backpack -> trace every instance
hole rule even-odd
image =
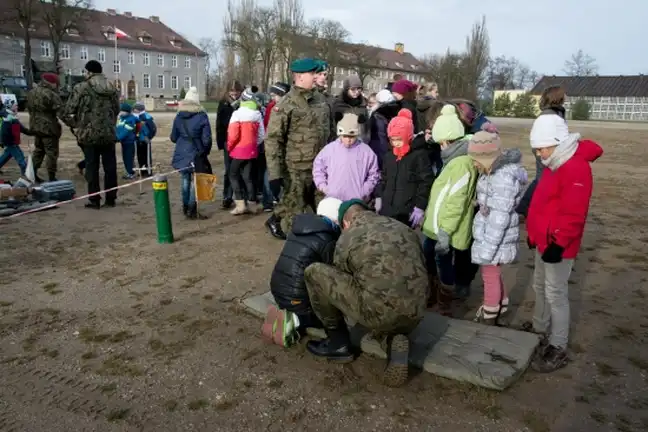
[[[156,135],[157,131],[157,127],[152,116],[148,115],[145,118],[145,123],[148,129],[150,137],[148,138],[153,139]]]

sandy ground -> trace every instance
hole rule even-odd
[[[638,431],[648,429],[648,348],[647,275],[648,212],[643,190],[648,173],[646,166],[646,131],[589,127],[582,132],[602,143],[607,154],[594,165],[595,191],[584,244],[570,283],[572,306],[572,364],[557,373],[542,376],[529,371],[510,389],[499,394],[426,374],[416,375],[404,389],[385,389],[378,380],[382,362],[364,356],[350,366],[336,366],[314,360],[299,346],[291,350],[265,345],[258,336],[260,322],[241,310],[239,298],[266,291],[274,261],[282,245],[263,231],[264,216],[234,217],[218,209],[217,203],[204,205],[208,221],[184,221],[181,215],[178,178],[170,179],[176,242],[171,245],[157,245],[151,192],[140,196],[137,186],[120,194],[117,208],[97,211],[83,209],[82,202],[0,223],[1,240],[0,317],[0,430],[5,431],[393,431]],[[529,288],[532,266],[529,250],[521,246],[520,263],[505,270],[517,322],[530,318],[533,295]],[[86,189],[74,166],[81,153],[67,134],[62,144],[60,178],[74,178],[81,193]],[[528,127],[505,125],[501,127],[505,145],[522,147],[528,169],[534,165],[528,146]],[[165,167],[169,164],[172,145],[162,138],[155,143],[154,159]],[[480,301],[481,282],[476,281],[474,297],[460,313],[470,318]],[[160,137],[167,135],[169,117],[160,116]],[[4,168],[6,178],[17,174],[12,161]],[[220,173],[222,167],[219,153],[215,149],[212,160]]]

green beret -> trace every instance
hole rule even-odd
[[[359,199],[350,199],[352,200],[343,201],[340,205],[338,212],[338,220],[341,226],[345,214],[351,206],[356,205],[362,206],[363,208],[367,210],[369,209],[367,205],[363,200]]]
[[[316,72],[323,72],[327,70],[328,70],[329,66],[327,62],[323,60],[318,60],[320,59],[316,60],[319,64],[319,66]]]
[[[320,61],[309,58],[304,58],[300,59],[294,60],[291,64],[290,68],[292,72],[297,73],[317,72],[320,66]]]

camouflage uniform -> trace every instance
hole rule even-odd
[[[351,227],[343,232],[336,245],[333,266],[320,263],[311,264],[305,271],[305,281],[313,309],[327,330],[335,330],[344,324],[344,315],[369,329],[379,338],[392,334],[408,334],[417,326],[424,314],[427,298],[427,273],[420,240],[418,234],[396,220],[367,211],[356,215]]]
[[[106,78],[103,74],[90,74],[88,78],[75,86],[65,108],[64,120],[68,126],[75,129],[77,139],[84,152],[86,163],[86,169],[85,173],[88,184],[88,193],[100,192],[99,181],[99,165],[101,160],[105,172],[104,183],[104,188],[109,189],[117,186],[117,174],[115,150],[117,117],[119,112],[119,92]],[[106,202],[114,202],[116,195],[116,191],[106,193]],[[101,199],[97,195],[89,200],[94,203],[98,203]]]
[[[293,216],[315,210],[315,189],[312,177],[312,168],[315,157],[327,143],[331,120],[329,107],[323,95],[316,91],[302,89],[294,86],[275,106],[269,122],[265,144],[269,180],[284,179],[284,193],[273,214],[281,219],[282,229],[286,233],[290,231]]]
[[[57,172],[57,162],[59,154],[59,142],[62,131],[61,126],[57,117],[62,115],[63,105],[55,85],[43,80],[39,84],[30,91],[27,96],[27,106],[30,117],[30,130],[34,133],[35,139],[35,149],[33,153],[33,158],[34,170],[37,172],[46,157],[46,166],[50,180],[54,180]]]

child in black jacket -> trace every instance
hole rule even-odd
[[[270,282],[271,292],[277,305],[269,307],[262,329],[262,334],[265,339],[285,347],[291,346],[299,337],[299,333],[310,327],[322,327],[321,323],[312,310],[304,278],[304,271],[311,264],[317,262],[332,264],[335,245],[340,235],[340,228],[337,222],[338,212],[341,201],[335,198],[330,197],[322,200],[318,206],[316,214],[301,214],[294,217],[291,231],[288,235],[281,253],[272,273]]]
[[[375,191],[377,197],[375,205],[377,213],[393,218],[413,228],[420,226],[424,218],[424,212],[427,207],[430,192],[434,178],[434,174],[429,155],[430,150],[423,133],[414,137],[414,129],[410,111],[402,108],[397,117],[390,121],[388,128],[388,136],[393,150],[384,154],[381,180]]]

